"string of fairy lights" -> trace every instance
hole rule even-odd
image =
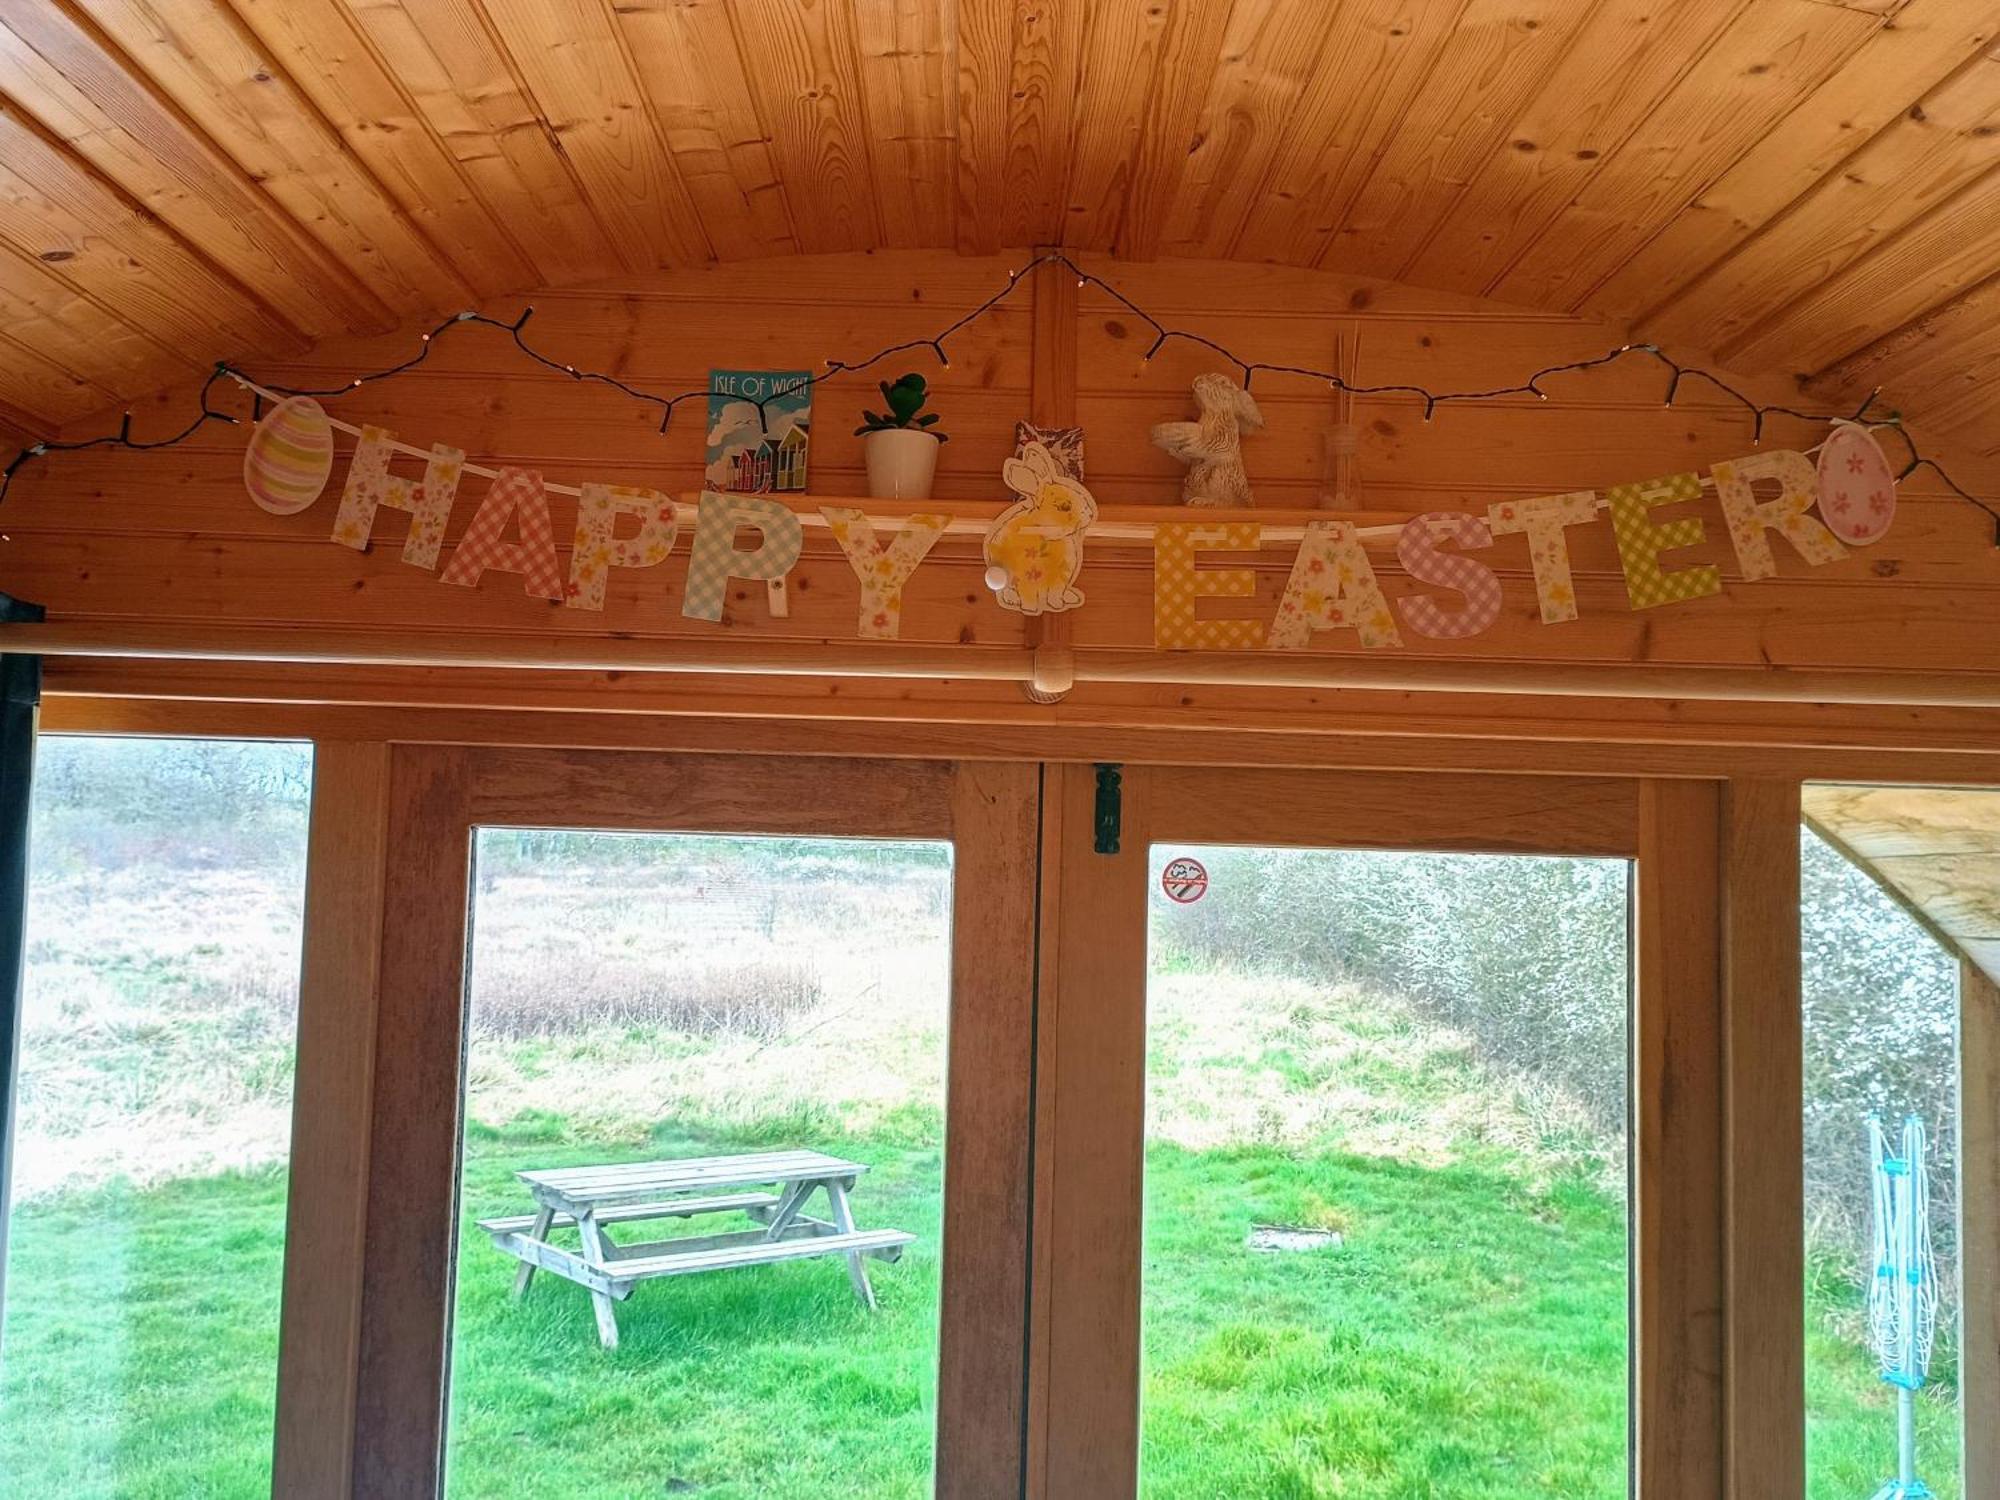
[[[1671,408],[1686,382],[1699,381],[1742,407],[1752,420],[1752,444],[1762,443],[1766,420],[1780,416],[1818,425],[1845,420],[1893,432],[1908,452],[1898,480],[1928,468],[1954,495],[1984,511],[1996,524],[1996,545],[2000,545],[2000,510],[1960,485],[1939,462],[1921,452],[1896,411],[1876,412],[1878,389],[1853,413],[1816,411],[1757,401],[1711,370],[1678,362],[1654,343],[1626,343],[1595,357],[1547,365],[1517,383],[1480,389],[1436,390],[1413,383],[1360,384],[1335,371],[1294,364],[1246,359],[1215,338],[1165,323],[1111,283],[1058,250],[1039,253],[1009,274],[1005,285],[937,333],[893,342],[861,358],[827,358],[820,369],[751,400],[762,416],[768,404],[809,389],[834,376],[864,371],[898,354],[927,350],[943,368],[950,368],[949,341],[1008,302],[1033,271],[1052,264],[1076,276],[1079,288],[1095,287],[1148,329],[1152,337],[1140,360],[1145,365],[1176,341],[1206,349],[1235,368],[1247,390],[1258,374],[1314,381],[1354,397],[1406,397],[1421,401],[1426,424],[1442,406],[1531,396],[1547,402],[1545,382],[1637,357],[1656,361],[1668,374],[1663,403]],[[478,325],[505,332],[516,349],[531,361],[577,381],[604,385],[632,400],[659,409],[662,435],[681,402],[708,399],[707,387],[664,394],[648,390],[609,373],[579,367],[536,348],[523,334],[535,310],[529,305],[512,322],[470,310],[456,313],[422,334],[415,354],[392,365],[322,388],[284,386],[256,380],[227,361],[218,361],[200,388],[196,415],[177,432],[153,439],[133,438],[131,413],[126,413],[117,432],[76,440],[45,439],[19,450],[0,471],[0,502],[4,500],[17,471],[37,457],[102,447],[149,451],[185,443],[212,422],[236,424],[242,419],[211,405],[216,383],[231,380],[253,394],[253,421],[261,412],[262,393],[330,399],[422,367],[441,337],[453,330]]]

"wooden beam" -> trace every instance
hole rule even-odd
[[[2000,1394],[2000,985],[1969,958],[1960,963],[1960,1282],[1961,1288],[1960,1395],[1965,1496],[2000,1494],[2000,1424],[1992,1419],[1994,1401]]]
[[[1636,1167],[1633,1212],[1635,1494],[1653,1500],[1725,1494],[1725,1280],[1721,1110],[1722,1087],[1720,786],[1716,782],[1645,782],[1641,789],[1635,920],[1637,996],[1633,1075]],[[1794,1294],[1783,1303],[1787,1316],[1797,1317],[1799,1301]]]
[[[1079,294],[1076,278],[1062,264],[1046,261],[1035,268],[1032,279],[1033,313],[1031,358],[1030,421],[1050,428],[1075,424],[1077,417],[1077,366]],[[1053,247],[1037,247],[1039,255]]]
[[[272,1493],[308,1500],[346,1500],[351,1497],[368,1199],[375,1043],[389,843],[390,748],[384,743],[324,741],[315,745],[288,1193]]]
[[[1064,771],[1053,764],[1039,769],[1037,928],[1032,1177],[1025,1428],[1024,1479],[1020,1500],[1048,1500],[1053,1297],[1051,1291],[1054,1216],[1056,1088],[1059,1061],[1061,952],[1065,941],[1064,862],[1053,855],[1065,847]]]
[[[1117,854],[1098,854],[1092,844],[1097,772],[1088,764],[1060,767],[1062,848],[1044,850],[1044,861],[1059,862],[1063,907],[1056,967],[1056,1077],[1041,1086],[1052,1091],[1052,1138],[1037,1145],[1052,1154],[1046,1379],[1048,1426],[1042,1492],[1053,1499],[1119,1500],[1137,1493],[1145,1096],[1148,865],[1151,840],[1149,772],[1128,765],[1123,772],[1121,841]]]
[[[9,623],[0,634],[0,650],[55,655],[561,670],[696,672],[1005,681],[1034,681],[1033,650],[1010,646],[825,642],[687,637],[622,639],[571,634],[467,638],[437,634],[418,640],[366,628],[316,629],[149,624],[136,631],[116,622]],[[1293,653],[1166,652],[1081,647],[1074,656],[1076,682],[1186,684],[1450,693],[1515,693],[1588,698],[1666,697],[1691,700],[1983,707],[2000,706],[2000,673],[1807,670],[1575,663],[1522,664],[1517,662]]]
[[[1803,1094],[1800,899],[1800,787],[1793,781],[1733,781],[1726,785],[1722,804],[1724,1212],[1725,1216],[1724,1445],[1728,1500],[1767,1500],[1805,1495],[1804,1330],[1799,1308],[1804,1284]]]
[[[391,755],[387,843],[393,853],[382,888],[383,921],[370,1132],[357,1391],[351,1453],[353,1496],[430,1496],[440,1468],[456,1224],[468,885],[470,755],[460,748],[398,746]]]
[[[1018,1496],[1022,1487],[1030,1278],[1030,1223],[1033,1210],[1038,885],[1042,770],[1035,765],[961,762],[954,769],[950,795],[953,847],[952,992],[949,1043],[936,1469],[940,1495]]]

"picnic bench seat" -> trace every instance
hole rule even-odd
[[[899,1229],[858,1230],[847,1196],[868,1166],[804,1149],[677,1161],[639,1162],[516,1173],[538,1205],[535,1213],[479,1220],[497,1248],[520,1260],[514,1295],[525,1295],[538,1268],[583,1285],[590,1293],[601,1342],[608,1348],[618,1344],[614,1302],[626,1300],[641,1280],[830,1255],[844,1257],[855,1293],[871,1309],[877,1304],[862,1261],[896,1261],[917,1236]],[[620,1245],[603,1232],[610,1225],[731,1212],[747,1214],[757,1228]],[[550,1234],[557,1228],[576,1230],[581,1245],[576,1250],[551,1243]],[[803,1213],[808,1198],[823,1191],[829,1217]],[[766,1183],[777,1184],[777,1191],[717,1191]]]
[[[775,1208],[780,1200],[776,1193],[755,1192],[691,1199],[682,1199],[608,1207],[597,1210],[595,1216],[600,1225],[651,1220],[671,1217],[686,1218],[709,1212],[741,1211],[756,1215],[759,1210]],[[478,1221],[478,1227],[491,1235],[525,1231],[534,1227],[538,1215],[527,1214]],[[551,1227],[568,1228],[576,1225],[575,1214],[560,1210],[551,1217]]]

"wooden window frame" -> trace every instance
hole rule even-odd
[[[441,1490],[458,1195],[469,868],[474,829],[492,826],[950,840],[955,850],[936,1476],[939,1495],[1019,1494],[1024,1460],[1037,843],[1041,769],[1030,763],[816,760],[372,743],[321,743],[314,791],[301,1008],[301,1058],[291,1185],[274,1491],[287,1497],[424,1496]]]
[[[1151,845],[1166,842],[1608,856],[1633,861],[1632,1475],[1634,1493],[1646,1498],[1803,1494],[1803,1339],[1795,1295],[1768,1290],[1802,1285],[1799,1131],[1796,783],[1126,766],[1122,774],[1122,833],[1117,853],[1096,853],[1091,836],[1097,782],[1090,766],[1067,766],[1051,792],[1043,903],[1059,914],[1046,926],[1042,1002],[1045,1060],[1061,1059],[1039,1108],[1038,1264],[1030,1394],[1031,1496],[1132,1497],[1138,1489],[1147,904]],[[1777,1238],[1748,1254],[1730,1235],[1752,1229]],[[1731,1436],[1755,1446],[1731,1461]]]

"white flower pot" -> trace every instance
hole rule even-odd
[[[886,429],[870,432],[864,437],[864,453],[871,496],[882,499],[921,500],[930,498],[940,445],[939,439],[926,432],[913,429]]]

